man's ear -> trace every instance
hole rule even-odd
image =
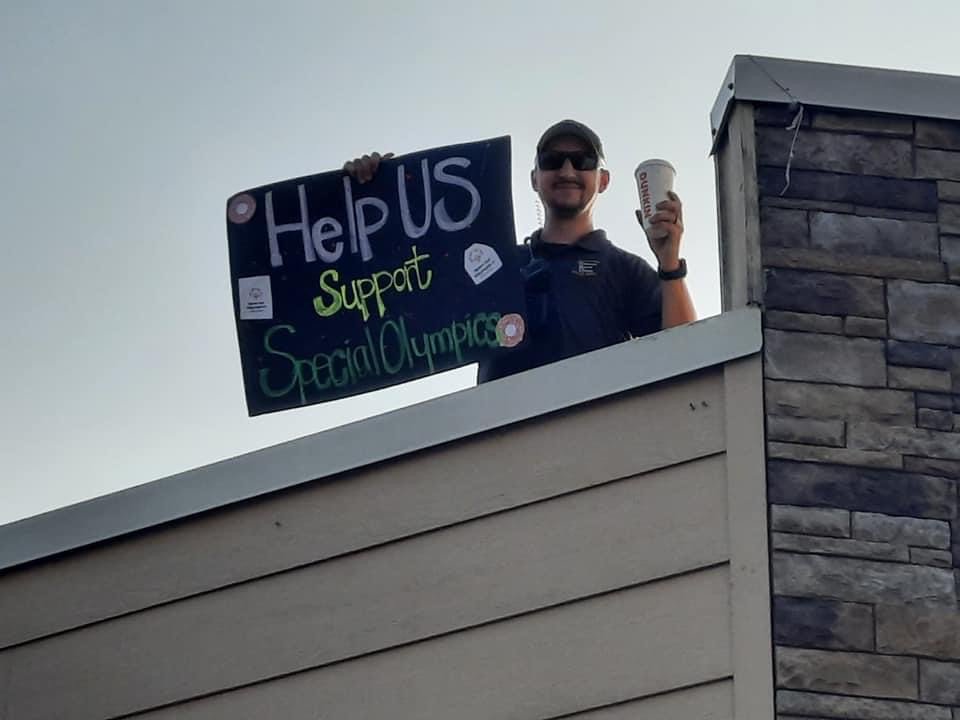
[[[538,185],[536,177],[536,170],[532,169],[530,173],[531,188],[536,192],[540,192],[539,191]]]
[[[602,193],[606,190],[609,184],[610,180],[610,175],[608,170],[604,168],[605,169],[601,169],[600,174],[598,186],[598,192]]]

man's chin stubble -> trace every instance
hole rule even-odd
[[[579,205],[550,205],[549,208],[553,216],[559,219],[571,219],[577,216],[584,210],[584,206],[577,204]]]

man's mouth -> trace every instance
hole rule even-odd
[[[560,183],[555,183],[554,188],[559,189],[568,189],[572,188],[577,189],[582,189],[582,185],[578,183],[566,182],[562,182]]]

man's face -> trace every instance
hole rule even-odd
[[[545,207],[556,216],[569,218],[591,211],[597,195],[605,190],[609,181],[609,173],[604,169],[576,170],[568,158],[558,170],[543,170],[537,165],[532,172],[531,178],[534,189],[538,194]],[[592,148],[583,140],[574,136],[563,136],[553,140],[544,148],[544,152],[562,152],[595,154]]]

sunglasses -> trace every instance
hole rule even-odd
[[[561,169],[568,158],[576,171],[588,171],[597,169],[599,165],[599,158],[597,154],[585,151],[574,151],[570,152],[556,151],[542,151],[537,156],[537,164],[540,170],[553,171]]]

